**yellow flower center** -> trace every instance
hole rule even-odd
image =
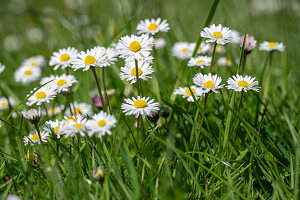
[[[207,88],[215,88],[215,86],[213,82],[214,81],[208,80],[210,81],[207,81],[204,83],[204,87]]]
[[[231,65],[232,63],[232,59],[230,58],[229,57],[226,61],[227,66],[228,65]]]
[[[29,153],[28,151],[25,157],[26,160],[29,160]]]
[[[239,87],[248,87],[249,85],[249,83],[245,81],[239,81],[238,84]]]
[[[136,68],[133,68],[131,71],[131,75],[136,76]],[[140,76],[143,72],[139,67],[138,70],[138,75]]]
[[[37,62],[33,61],[30,63],[30,66],[36,66],[37,64]]]
[[[276,46],[276,42],[269,42],[268,45],[271,49],[272,48]]]
[[[71,121],[75,121],[77,120],[73,117],[68,117],[66,120],[67,122],[71,120]]]
[[[96,60],[94,56],[89,55],[85,57],[84,63],[85,65],[89,65],[93,64]]]
[[[148,27],[148,30],[151,31],[155,31],[158,27],[159,26],[155,23],[151,23]]]
[[[145,100],[137,100],[134,102],[134,106],[137,108],[143,108],[147,106],[147,104]]]
[[[98,174],[101,178],[102,177],[104,176],[103,172],[104,171],[100,170],[99,169]]]
[[[195,62],[197,63],[196,64],[206,63],[205,62],[204,60],[199,60]]]
[[[60,56],[60,60],[61,62],[65,62],[69,60],[70,58],[71,57],[67,54],[63,54]]]
[[[32,73],[32,71],[30,70],[26,70],[24,73],[24,75],[31,75]]]
[[[8,103],[7,102],[3,102],[2,101],[1,106],[3,106],[3,107],[8,105]]]
[[[137,41],[133,41],[131,42],[129,47],[131,51],[136,52],[138,52],[141,48],[141,46],[139,42]]]
[[[36,93],[36,98],[39,99],[44,99],[46,97],[46,93],[44,92],[40,92]]]
[[[60,126],[56,126],[54,129],[54,134],[55,132],[58,136],[59,132]]]
[[[223,38],[223,37],[222,33],[217,31],[218,32],[213,32],[212,37],[217,39],[222,38]]]
[[[30,139],[33,140],[38,140],[39,139],[39,135],[37,134],[33,134],[35,135],[32,135]]]
[[[200,45],[198,49],[199,51],[203,49],[202,48]]]
[[[191,89],[188,88],[185,90],[185,94],[189,95],[190,97],[192,95],[191,92],[192,91],[193,95],[195,93],[195,90],[193,88],[189,88]],[[190,91],[190,89],[192,90]]]
[[[186,47],[185,49],[184,47],[181,51],[183,52],[181,53],[186,53],[187,51]]]
[[[101,120],[99,121],[98,122],[98,126],[102,127],[106,125],[106,121],[105,120]]]
[[[66,80],[62,79],[63,80],[59,80],[57,83],[57,86],[64,86],[62,85],[66,84]]]
[[[76,123],[75,125],[77,129],[79,129],[84,125],[80,123]]]
[[[221,52],[222,50],[221,46],[219,45],[217,45],[216,48],[216,52]]]
[[[79,108],[75,108],[75,114],[77,115],[82,113],[82,110]]]

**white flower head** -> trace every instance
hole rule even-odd
[[[72,109],[72,112],[75,112],[75,115],[80,115],[78,114],[85,116],[91,116],[93,114],[92,107],[92,106],[86,103],[82,103],[74,102],[73,106],[70,107],[74,107],[75,110],[73,111]],[[70,115],[71,114],[70,110],[67,110],[67,115]]]
[[[95,114],[93,115],[91,120],[88,120],[86,125],[89,130],[92,134],[97,133],[99,138],[102,136],[103,136],[106,134],[111,135],[111,131],[110,129],[116,126],[117,121],[113,115],[108,114],[103,111],[101,111],[97,114]]]
[[[9,97],[9,99],[8,99],[5,97],[0,97],[0,110],[7,110],[9,107],[9,105],[13,106],[15,103],[13,99]]]
[[[217,60],[217,65],[220,66],[232,66],[233,62],[232,64],[232,59],[228,57],[229,58],[225,57],[222,57]]]
[[[21,65],[21,66],[34,67],[43,67],[41,66],[45,65],[45,58],[43,56],[39,55],[37,56],[31,57],[25,60]]]
[[[28,145],[30,143],[32,145],[34,145],[34,143],[39,143],[40,145],[40,139],[39,135],[36,131],[30,134],[28,135],[30,136],[24,136],[23,140],[25,145]],[[47,132],[43,131],[40,133],[42,142],[47,142],[48,137],[49,139],[49,134]]]
[[[135,62],[126,62],[124,67],[121,67],[121,71],[120,76],[123,81],[124,79],[128,81],[132,84],[136,82],[136,69]],[[138,64],[138,73],[139,79],[142,79],[146,81],[150,78],[153,78],[150,76],[154,71],[152,67],[151,67],[149,63],[145,62],[142,60],[141,60],[137,62]]]
[[[26,104],[28,106],[32,106],[33,104],[40,105],[43,103],[47,103],[55,97],[56,97],[57,92],[55,88],[51,86],[43,86],[33,93],[33,92],[35,89],[32,91],[30,93],[27,97],[30,96],[27,101]]]
[[[196,100],[198,100],[203,94],[203,93],[202,89],[194,85],[193,85],[189,87],[191,88],[190,89],[187,87],[179,87],[179,88],[175,90],[173,94],[177,95],[181,95],[183,97],[181,98],[185,98],[190,102],[194,102],[194,98],[193,98],[192,94],[193,93]],[[192,90],[192,93],[191,92]]]
[[[143,119],[147,116],[153,117],[152,116],[155,114],[159,112],[159,103],[154,103],[154,99],[150,100],[149,101],[149,97],[142,97],[138,96],[136,99],[135,97],[124,99],[126,103],[122,103],[121,109],[124,111],[122,112],[126,114],[124,115],[135,115],[136,118],[141,115]]]
[[[5,65],[0,63],[0,73],[2,73],[5,69]]]
[[[172,48],[172,55],[180,59],[180,60],[184,60],[189,58],[192,57],[193,52],[194,48],[194,44],[193,43],[183,42],[176,42]]]
[[[212,75],[211,73],[207,74],[205,74],[199,73],[195,75],[193,79],[193,83],[201,88],[202,88],[203,92],[206,93],[210,92],[211,91],[215,93],[219,93],[218,89],[220,89],[224,87],[224,84],[220,85],[222,78],[216,75]]]
[[[58,139],[61,138],[64,133],[66,127],[65,124],[67,122],[63,121],[60,121],[56,119],[56,121],[46,121],[44,126],[42,126],[43,130],[47,132],[49,135],[53,133],[57,136]]]
[[[152,18],[151,20],[147,19],[143,20],[139,22],[136,29],[138,30],[138,34],[145,33],[154,35],[158,33],[159,32],[168,32],[169,28],[170,29],[169,25],[166,20],[161,21],[161,18],[154,19]]]
[[[221,45],[216,45],[216,47],[215,52],[219,54],[225,53],[226,51],[226,47]]]
[[[248,36],[248,34],[247,34],[245,43],[245,47],[244,48],[245,52],[250,53],[256,46],[257,42],[254,38],[254,36]],[[244,36],[241,36],[240,39],[240,48],[242,48],[244,40]]]
[[[105,49],[104,49],[101,51],[93,49],[89,50],[85,51],[87,52],[82,51],[78,54],[77,58],[74,58],[71,63],[72,64],[72,68],[74,68],[74,72],[75,71],[79,69],[83,69],[83,72],[91,68],[89,67],[97,67],[99,63],[99,61],[104,59],[105,57]]]
[[[200,33],[201,37],[206,38],[207,38],[206,42],[215,42],[218,44],[224,45],[227,43],[231,42],[232,38],[232,34],[230,29],[227,27],[222,27],[222,26],[220,23],[217,27],[215,24],[213,24],[209,27],[205,27],[203,31]]]
[[[23,110],[25,111],[22,111],[22,116],[27,120],[34,124],[36,124],[40,121],[41,115],[42,117],[40,106],[39,109],[31,109],[27,111]]]
[[[211,46],[210,44],[205,42],[201,42],[201,43],[198,48],[197,54],[200,54],[205,55],[211,50]],[[196,43],[191,43],[191,46],[192,52],[196,46]]]
[[[155,49],[159,49],[165,47],[166,43],[166,40],[163,38],[159,38],[154,40],[154,45]]]
[[[86,125],[87,119],[85,118],[81,115],[76,115],[76,117],[75,122],[73,119],[66,121],[64,130],[65,136],[66,137],[74,137],[78,132],[81,136],[85,136],[86,130]]]
[[[74,76],[73,75],[69,75],[63,74],[64,75],[56,76],[55,79],[51,82],[50,83],[55,89],[56,87],[57,92],[59,93],[63,91],[68,91],[68,88],[72,86],[73,84],[78,82]]]
[[[265,41],[263,42],[259,45],[259,50],[266,51],[278,51],[283,52],[285,50],[285,46],[282,44],[284,43],[272,42]]]
[[[252,78],[251,77],[246,75],[246,76],[243,77],[243,76],[237,74],[237,75],[232,77],[227,80],[228,85],[226,86],[228,89],[232,89],[238,92],[244,91],[247,92],[249,90],[253,90],[257,92],[258,92],[260,87],[256,87],[254,86],[258,85],[258,81],[254,81],[256,77]]]
[[[239,32],[235,30],[231,30],[231,43],[235,44],[239,44],[240,42],[240,36]]]
[[[52,106],[47,106],[47,114],[45,109],[42,110],[42,114],[44,115],[48,114],[50,116],[54,116],[58,114],[63,110],[63,106],[59,105],[56,105]]]
[[[116,50],[113,48],[106,48],[101,46],[97,46],[92,49],[93,50],[97,52],[102,55],[98,61],[97,66],[101,67],[105,67],[109,66],[117,61],[117,58],[116,58],[118,54]]]
[[[142,36],[137,36],[133,35],[129,36],[125,36],[120,39],[118,43],[117,49],[120,57],[123,58],[128,59],[126,58],[132,57],[136,58],[140,56],[141,57],[146,57],[150,55],[150,51],[151,51],[154,44],[154,40],[153,37],[149,37],[149,35],[145,34],[140,35]]]
[[[40,77],[41,73],[40,67],[39,69],[38,67],[34,68],[35,67],[22,66],[16,70],[14,74],[14,78],[16,82],[24,83],[28,83],[36,81]]]
[[[206,66],[210,66],[211,64],[211,57],[203,56],[199,56],[195,58],[194,59],[193,57],[189,59],[191,60],[189,60],[187,65],[191,67],[192,66],[197,66],[203,69]]]
[[[56,52],[53,52],[53,54],[50,59],[49,64],[50,66],[54,66],[54,70],[56,70],[61,67],[63,69],[67,68],[65,67],[70,67],[72,60],[77,57],[78,51],[78,50],[73,47],[69,47],[67,48],[60,49]]]

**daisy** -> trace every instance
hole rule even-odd
[[[124,67],[121,67],[121,71],[120,75],[121,79],[122,80],[126,79],[127,81],[131,81],[130,83],[132,84],[136,82],[136,69],[135,62],[127,62]],[[150,76],[148,76],[154,72],[153,68],[151,67],[149,63],[144,62],[141,60],[142,61],[138,61],[138,73],[139,79],[142,79],[146,81],[149,79],[147,78],[153,78]]]
[[[101,54],[102,54],[101,59],[98,60],[97,66],[102,67],[110,66],[110,65],[115,63],[117,60],[117,58],[116,58],[118,54],[117,51],[116,52],[114,48],[106,48],[101,46],[97,46],[91,49]]]
[[[98,64],[99,60],[103,60],[105,57],[105,50],[103,49],[100,51],[94,49],[92,50],[87,50],[86,52],[82,51],[78,54],[77,58],[74,58],[71,63],[72,65],[72,69],[73,67],[75,71],[79,69],[83,68],[83,71],[85,71],[89,69],[90,67],[94,67],[98,66]]]
[[[0,63],[0,73],[2,73],[5,69],[5,65]]]
[[[27,97],[30,96],[27,101],[26,104],[27,106],[31,106],[36,103],[36,105],[41,105],[43,103],[47,103],[55,97],[56,97],[57,92],[55,88],[51,86],[44,86],[37,90],[38,91],[33,92],[35,89],[28,95],[27,96]]]
[[[254,38],[254,36],[248,36],[248,34],[247,34],[245,43],[244,50],[246,53],[250,53],[256,46],[257,42]],[[240,37],[240,48],[242,48],[244,39],[244,36]]]
[[[200,46],[198,48],[197,54],[201,54],[206,55],[211,48],[211,45],[209,43],[201,42]],[[191,49],[194,50],[196,45],[196,43],[191,43]]]
[[[92,106],[86,103],[82,103],[74,102],[74,104],[73,104],[75,111],[74,109],[75,115],[79,115],[80,114],[84,116],[89,116],[93,114],[92,107]],[[69,109],[67,112],[67,114],[70,114],[71,113]]]
[[[47,83],[47,86],[49,83],[49,85],[55,80],[56,76],[52,74],[48,77],[43,77],[40,82],[40,85],[43,85]]]
[[[232,35],[231,39],[231,43],[235,44],[239,44],[240,42],[240,36],[239,32],[235,30],[231,30],[231,37]]]
[[[58,139],[62,137],[61,136],[64,134],[65,124],[64,126],[65,122],[66,121],[61,121],[55,120],[57,121],[53,121],[49,120],[51,121],[46,121],[44,126],[42,126],[43,130],[46,131],[49,135],[53,133],[56,134],[56,135]]]
[[[63,106],[57,105],[59,106],[54,105],[56,106],[47,107],[47,112],[49,116],[53,116],[58,114],[59,113],[63,110]],[[46,115],[46,111],[44,108],[42,111],[43,115]]]
[[[55,89],[56,87],[56,89],[58,93],[64,91],[68,91],[68,88],[72,86],[73,84],[78,82],[73,75],[69,75],[63,74],[64,75],[56,76],[55,78],[51,83],[51,84]]]
[[[211,64],[211,57],[203,56],[199,56],[195,58],[192,58],[189,60],[187,65],[191,67],[192,66],[198,66],[203,69],[206,66],[210,66]]]
[[[27,120],[36,125],[39,123],[40,119],[42,116],[41,111],[39,106],[39,109],[31,109],[27,111],[26,110],[22,111],[22,116]]]
[[[16,82],[27,83],[29,83],[35,81],[40,77],[41,73],[41,72],[40,68],[36,68],[25,66],[23,66],[21,67],[15,71],[14,76]]]
[[[261,43],[259,47],[259,50],[266,51],[278,51],[283,52],[285,50],[285,46],[282,44],[284,43],[272,42],[265,41]]]
[[[45,58],[43,56],[39,55],[37,56],[31,57],[25,60],[21,65],[21,66],[34,67],[40,67],[44,65],[45,63]]]
[[[132,57],[137,58],[138,56],[145,57],[149,56],[151,51],[154,44],[154,40],[153,37],[149,37],[149,35],[145,34],[140,35],[142,36],[137,36],[133,35],[129,36],[125,36],[123,37],[119,40],[117,50],[121,58],[127,58]]]
[[[66,120],[64,132],[66,137],[74,137],[75,134],[78,133],[82,136],[85,136],[86,129],[86,125],[87,119],[86,119],[81,115],[76,115],[76,120],[75,118],[67,121],[68,120]]]
[[[149,97],[142,97],[138,96],[137,98],[132,97],[132,99],[130,98],[124,99],[126,103],[122,103],[121,108],[125,114],[126,115],[135,115],[135,116],[137,119],[140,114],[144,120],[146,116],[152,116],[157,113],[159,112],[159,103],[153,103],[154,101],[154,99],[153,99],[149,101]]]
[[[144,57],[142,57],[138,55],[135,57],[130,57],[125,59],[126,64],[128,62],[136,63],[135,62],[136,59],[138,62],[143,62],[151,64],[153,63],[154,57],[149,55],[150,56]]]
[[[50,59],[49,64],[50,66],[54,66],[54,70],[56,70],[61,67],[63,69],[67,68],[65,67],[70,67],[72,60],[77,57],[78,51],[78,50],[73,47],[69,47],[67,48],[59,49],[58,52],[54,52]]]
[[[169,25],[166,20],[161,21],[161,18],[154,19],[152,18],[151,20],[147,19],[143,20],[139,22],[136,29],[138,30],[138,34],[145,33],[154,35],[158,33],[159,32],[168,32],[169,28],[170,29]]]
[[[205,27],[203,31],[199,34],[202,36],[200,37],[207,38],[206,42],[214,42],[218,44],[224,45],[227,43],[231,42],[232,36],[231,30],[227,27],[222,27],[222,26],[220,23],[217,27],[215,24],[213,24],[209,27]]]
[[[101,111],[97,114],[95,114],[93,115],[91,120],[88,120],[87,124],[86,125],[89,130],[94,134],[94,133],[98,133],[98,136],[99,138],[107,133],[109,135],[111,135],[111,133],[110,129],[114,127],[115,127],[117,121],[114,116],[106,113],[102,111]]]
[[[159,38],[154,40],[154,45],[155,49],[159,49],[165,47],[166,43],[166,40],[162,38]]]
[[[221,45],[216,45],[216,50],[215,48],[216,53],[217,53],[221,54],[226,52],[226,47]]]
[[[30,134],[28,135],[30,136],[24,136],[23,140],[25,145],[28,145],[30,142],[32,146],[35,143],[39,143],[40,145],[40,139],[39,135],[36,131]],[[49,138],[49,134],[47,132],[43,131],[40,133],[42,142],[47,142],[47,138]]]
[[[190,58],[192,56],[193,52],[193,45],[192,43],[184,42],[177,42],[177,44],[176,42],[172,48],[172,55],[180,59],[180,60],[184,60]]]
[[[9,104],[12,106],[15,104],[13,99],[11,98],[7,99],[6,97],[0,97],[0,110],[7,110],[9,108]]]
[[[224,83],[223,85],[220,85],[222,78],[216,75],[212,75],[211,73],[203,75],[204,74],[199,73],[195,75],[193,79],[193,83],[198,86],[202,88],[204,93],[207,93],[211,91],[216,93],[220,93],[216,90],[223,88],[224,87]]]
[[[220,66],[232,66],[233,62],[232,64],[232,59],[230,58],[222,57],[217,60],[217,65]]]
[[[201,88],[194,86],[196,85],[191,85],[193,86],[190,86],[190,89],[187,87],[179,87],[179,88],[175,90],[173,94],[178,95],[182,95],[182,97],[187,99],[187,101],[192,102],[194,102],[194,99],[191,93],[192,90],[192,94],[193,93],[196,100],[198,100],[203,94],[203,92]],[[191,91],[190,90],[191,89]]]
[[[252,78],[251,77],[246,75],[246,76],[243,77],[243,76],[236,74],[238,75],[234,76],[233,77],[228,79],[227,82],[229,85],[225,86],[229,89],[232,89],[238,92],[244,91],[247,92],[249,90],[253,90],[257,92],[258,92],[260,87],[256,87],[254,86],[258,85],[258,81],[254,81],[256,77]]]

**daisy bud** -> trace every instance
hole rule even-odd
[[[92,176],[95,180],[99,180],[102,184],[103,180],[104,182],[105,174],[101,167],[99,167],[95,170],[93,170],[92,175]]]
[[[101,108],[102,108],[102,104],[100,97],[96,96],[97,97],[93,97],[92,100],[93,103],[96,107]],[[104,103],[105,105],[105,99],[102,100]]]
[[[244,50],[247,54],[251,53],[251,52],[256,46],[257,41],[254,38],[254,36],[248,36],[248,35],[247,33],[245,44]],[[240,46],[242,49],[244,38],[244,36],[241,36],[240,39]]]
[[[31,109],[27,111],[22,111],[22,114],[24,118],[34,124],[37,124],[39,122],[42,115],[41,116],[41,111],[40,107],[37,111],[37,109]]]

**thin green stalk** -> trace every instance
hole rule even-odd
[[[136,75],[136,84],[138,92],[138,95],[141,95],[139,84],[139,79],[138,68],[139,70],[138,66],[138,62],[135,58],[134,60],[135,61]]]
[[[44,108],[46,113],[47,118],[49,121],[49,117],[47,107],[45,103],[43,103]]]
[[[103,109],[105,109],[105,104],[102,93],[100,84],[99,82],[97,73],[95,67],[93,67],[91,68],[95,79],[98,91],[100,98],[100,99]]]
[[[242,65],[241,70],[241,75],[245,74],[244,73],[244,72],[246,65],[247,55],[249,55],[245,52],[244,52]]]
[[[210,68],[210,72],[212,72],[212,68],[215,55],[216,51],[217,43],[215,42],[213,49],[212,57],[211,62]]]
[[[43,143],[42,142],[41,136],[39,128],[38,123],[34,123],[34,126],[38,134],[41,145],[41,147]]]
[[[106,99],[110,114],[112,114],[112,113],[109,100],[106,90],[105,81],[105,74],[104,67],[102,67],[102,78],[104,91],[105,99]]]
[[[266,103],[266,99],[268,94],[270,81],[272,72],[271,64],[272,65],[273,52],[270,52],[269,62],[267,70],[267,77],[266,81],[264,85],[265,85],[265,89],[264,90],[262,102],[265,104]],[[261,107],[261,111],[262,113],[265,108],[265,106],[263,106]]]

